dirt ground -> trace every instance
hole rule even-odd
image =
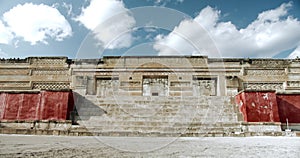
[[[291,157],[300,158],[300,137],[207,137],[203,138],[191,137],[181,137],[177,138],[171,137],[90,137],[56,136],[41,136],[19,135],[0,135],[0,157],[240,157],[277,157]]]

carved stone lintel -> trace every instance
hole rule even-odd
[[[13,82],[9,81],[2,81],[4,82],[0,82],[0,89],[3,88],[11,88],[9,87],[14,88],[19,88],[30,87],[30,82],[24,81],[11,81]]]
[[[30,73],[30,69],[0,69],[0,75],[29,75]]]
[[[287,60],[280,60],[264,59],[255,59],[253,60],[252,61],[252,65],[254,65],[260,67],[268,68],[272,67],[277,68],[281,67],[285,67],[291,62]]]
[[[294,88],[300,88],[300,81],[287,81],[287,87]]]
[[[285,75],[285,70],[283,69],[270,69],[272,70],[264,69],[250,69],[246,70],[246,75],[261,75],[265,76],[269,75],[267,76],[272,75]]]
[[[197,95],[204,95],[213,96],[217,94],[216,90],[216,86],[217,86],[216,80],[212,79],[198,79],[200,80],[195,80],[193,84],[194,90],[194,94]]]
[[[33,89],[48,90],[61,90],[70,89],[70,84],[65,82],[34,82],[33,85]]]
[[[40,65],[63,65],[67,64],[67,58],[65,57],[31,57],[33,58],[29,58],[31,64]]]
[[[244,89],[247,90],[282,90],[283,88],[283,83],[244,83]]]
[[[68,75],[69,73],[69,71],[65,69],[53,69],[55,70],[49,69],[43,69],[41,70],[34,70],[32,71],[32,75]]]

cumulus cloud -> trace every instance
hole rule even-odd
[[[87,29],[92,30],[94,34],[96,39],[98,39],[100,46],[110,49],[129,47],[132,43],[134,39],[132,35],[132,30],[134,27],[136,22],[134,18],[133,18],[125,7],[123,2],[119,0],[91,0],[89,5],[85,8],[83,8],[81,14],[74,19],[83,24]]]
[[[212,56],[216,56],[216,50],[220,52],[220,56],[225,57],[271,57],[285,50],[297,47],[300,43],[300,22],[291,16],[287,16],[288,10],[292,5],[292,3],[285,3],[277,8],[260,13],[256,19],[245,28],[239,29],[229,21],[227,22],[219,22],[221,12],[209,6],[201,10],[201,12],[192,20],[184,20],[169,34],[165,36],[161,35],[157,36],[156,41],[153,48],[158,51],[160,55],[169,55],[171,47],[183,53],[190,54],[200,54]],[[198,23],[198,24],[201,28],[196,28]],[[207,30],[201,32],[201,29]]]
[[[70,25],[63,15],[61,15],[59,11],[55,8],[42,4],[37,5],[30,3],[26,3],[23,5],[18,5],[14,7],[8,11],[3,14],[3,20],[7,25],[5,31],[9,30],[13,33],[14,37],[21,37],[25,41],[29,42],[34,46],[38,41],[47,44],[46,39],[50,37],[58,41],[62,41],[63,39],[72,35],[72,29]],[[1,28],[1,23],[0,26]],[[8,39],[10,38],[5,38]]]
[[[201,13],[194,19],[186,19],[180,22],[180,24],[176,27],[175,27],[173,31],[167,35],[159,35],[155,38],[154,49],[158,51],[160,55],[186,55],[199,54],[200,51],[202,55],[209,55],[212,57],[218,56],[218,51],[213,42],[207,31],[203,27],[213,27],[215,19],[217,16],[217,12],[212,12],[210,7],[205,8],[207,9],[203,9]],[[202,25],[199,24],[198,21],[202,21]]]
[[[164,6],[170,3],[179,4],[184,2],[184,0],[177,0],[173,1],[171,0],[153,0],[154,4],[154,5],[159,6]]]
[[[156,5],[164,5],[170,1],[171,0],[155,0],[154,3]]]
[[[70,4],[63,2],[62,7],[66,9],[67,10],[67,14],[68,16],[72,16],[73,15],[72,10],[73,8],[72,4]]]
[[[0,19],[0,43],[5,44],[9,44],[13,38],[13,35],[9,29],[9,28],[6,27]]]

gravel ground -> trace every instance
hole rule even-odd
[[[61,136],[41,136],[19,135],[0,135],[0,157],[240,157],[265,157],[263,158],[272,157],[291,157],[300,158],[300,137],[207,137],[203,138],[191,137],[181,137],[177,138],[169,137],[83,137]]]

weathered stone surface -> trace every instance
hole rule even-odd
[[[80,129],[71,128],[67,135],[89,135],[93,133],[97,135],[156,135],[217,136],[232,136],[244,132],[241,123],[244,119],[238,108],[233,100],[233,96],[244,90],[262,90],[286,92],[297,92],[300,88],[300,66],[298,60],[270,59],[211,59],[205,56],[166,56],[162,57],[104,57],[100,59],[87,59],[71,60],[64,57],[31,57],[24,59],[8,59],[0,61],[0,92],[21,93],[28,91],[52,90],[56,91],[73,90],[76,109],[78,114],[72,121],[79,123]],[[58,135],[68,127],[56,125],[50,128],[55,131],[37,131],[43,134],[51,133]],[[47,100],[48,104],[46,108],[50,109],[56,106],[55,99],[60,96],[55,96]],[[250,125],[246,131],[251,132],[256,131],[257,126]],[[10,107],[19,107],[18,101],[23,98],[14,97],[15,104]],[[26,117],[15,113],[18,109],[11,108],[11,112],[19,117]],[[5,105],[4,101],[0,99],[0,110]],[[0,98],[5,97],[5,93],[0,93]],[[7,115],[0,111],[0,117]],[[43,124],[38,125],[44,130]],[[22,103],[25,107],[30,105]],[[279,131],[277,127],[273,131]],[[33,111],[29,111],[28,115]],[[25,133],[29,132],[19,131]]]

